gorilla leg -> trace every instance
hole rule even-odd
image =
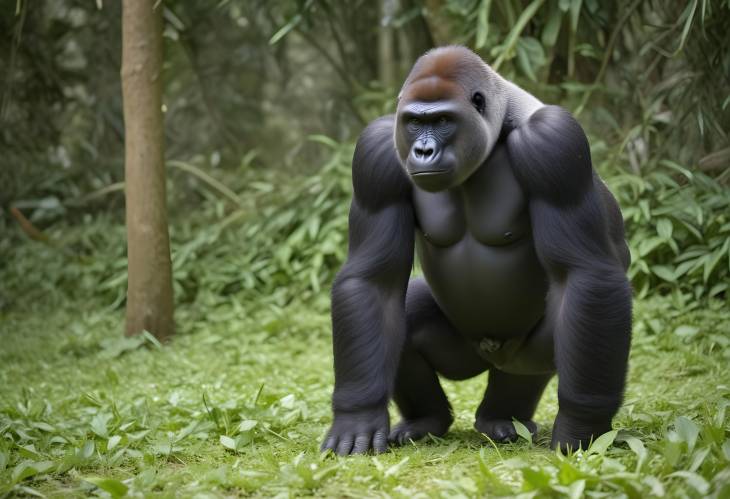
[[[497,442],[505,442],[517,440],[517,434],[512,423],[513,417],[525,425],[534,436],[537,430],[537,425],[531,420],[544,389],[553,374],[524,375],[510,374],[492,368],[489,373],[488,384],[484,398],[479,407],[476,414],[475,428]]]
[[[418,278],[410,281],[406,297],[406,311],[407,335],[396,376],[394,398],[402,416],[402,421],[394,427],[389,438],[392,443],[402,444],[410,439],[415,440],[430,434],[441,436],[447,431],[453,420],[449,403],[436,375],[440,374],[449,379],[466,379],[477,375],[489,368],[489,364],[479,356],[472,345],[464,340],[453,327],[435,302],[427,285],[423,279]]]

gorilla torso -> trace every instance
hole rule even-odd
[[[413,187],[413,204],[415,209],[417,250],[425,277],[439,306],[457,329],[469,339],[478,341],[484,337],[502,340],[516,339],[529,333],[543,316],[548,285],[546,276],[535,253],[525,195],[513,174],[506,148],[499,143],[485,163],[462,185],[451,190],[432,193]]]

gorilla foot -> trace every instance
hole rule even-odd
[[[402,445],[406,443],[410,440],[418,440],[429,434],[439,437],[444,435],[450,426],[453,418],[426,417],[410,420],[404,419],[395,426],[388,437],[389,442],[394,445]]]
[[[494,441],[500,443],[514,442],[518,439],[518,435],[512,421],[505,419],[483,419],[477,418],[474,425],[475,429],[479,432],[485,434]],[[537,434],[537,424],[533,421],[529,420],[527,421],[521,421],[523,425],[527,427],[533,437]]]

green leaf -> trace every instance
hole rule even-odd
[[[682,446],[680,442],[672,441],[667,439],[664,442],[663,452],[664,458],[667,462],[668,465],[674,467],[678,462],[682,454]]]
[[[674,334],[684,339],[689,339],[697,335],[699,331],[699,328],[693,326],[685,325],[681,325],[674,329]]]
[[[144,344],[145,340],[141,335],[135,335],[137,336],[112,338],[101,341],[102,351],[99,356],[105,359],[109,359],[118,357],[126,353],[137,349]]]
[[[528,55],[525,49],[519,40],[516,47],[517,61],[518,65],[523,73],[532,81],[537,81],[537,78],[534,72]]]
[[[297,14],[286,24],[281,28],[273,35],[269,41],[269,45],[274,45],[278,42],[291,31],[301,22],[302,18],[301,14]]]
[[[522,423],[516,419],[513,419],[512,423],[518,435],[529,443],[532,444],[532,435],[527,427]]]
[[[665,496],[665,489],[663,485],[660,480],[656,477],[651,475],[647,475],[643,480],[644,483],[648,485],[651,489],[651,495],[654,497],[661,497]]]
[[[92,432],[98,436],[102,438],[108,438],[108,434],[107,425],[108,421],[112,418],[112,415],[108,413],[102,413],[100,412],[95,415],[90,424]]]
[[[489,16],[491,5],[491,0],[482,0],[482,1],[477,14],[477,23],[475,47],[477,49],[483,48],[485,45],[488,37],[489,27]]]
[[[603,434],[596,439],[589,448],[587,452],[589,455],[592,454],[604,455],[607,450],[613,443],[618,433],[618,430],[613,430]]]
[[[704,478],[696,473],[688,471],[677,471],[667,476],[672,477],[679,477],[684,478],[687,484],[695,489],[701,496],[706,496],[709,491],[710,485]]]
[[[238,427],[238,431],[241,432],[247,432],[253,429],[258,423],[258,421],[254,420],[242,420]]]
[[[714,251],[709,259],[705,261],[703,276],[704,283],[707,283],[710,275],[721,259],[723,257],[727,254],[730,249],[730,238],[726,238],[725,242],[721,248]]]
[[[148,343],[152,344],[155,348],[160,349],[162,348],[162,344],[160,342],[153,334],[146,330],[141,331],[141,335]]]
[[[556,3],[553,8],[547,22],[542,31],[541,36],[541,41],[544,46],[549,48],[554,46],[557,40],[560,31],[560,27],[562,22],[563,14]]]
[[[650,238],[644,239],[640,242],[638,247],[639,255],[642,257],[646,256],[659,246],[663,244],[664,240],[655,236]]]
[[[569,485],[582,478],[584,475],[566,459],[562,460],[558,474],[558,479],[561,485]]]
[[[118,435],[114,435],[109,438],[107,442],[107,451],[111,451],[113,449],[118,445],[121,440],[122,437]]]
[[[46,432],[55,432],[56,430],[53,426],[47,423],[43,422],[33,422],[32,426]]]
[[[670,282],[676,282],[676,277],[673,269],[667,266],[663,265],[656,265],[651,267],[651,271],[656,275],[665,281]]]
[[[666,240],[671,239],[673,231],[673,225],[670,219],[665,218],[661,218],[657,223],[657,232],[660,237]]]
[[[687,6],[681,17],[686,17],[681,36],[679,44],[673,55],[678,54],[683,48],[685,43],[688,36],[689,31],[693,21],[697,6],[698,2],[697,0],[693,0],[691,4],[687,5]]]
[[[675,420],[674,424],[675,430],[682,441],[686,442],[690,451],[691,452],[695,445],[699,432],[698,426],[691,420],[683,416],[678,416]]]
[[[499,55],[493,65],[494,70],[497,71],[506,58],[511,57],[515,46],[522,32],[544,2],[546,0],[533,0],[528,6],[524,8],[521,14],[506,37]]]
[[[43,473],[52,469],[55,463],[51,461],[24,461],[15,466],[11,474],[12,482],[16,484],[30,477]]]
[[[228,436],[222,434],[219,438],[221,444],[226,448],[235,451],[237,450],[236,441],[232,438]]]
[[[86,441],[81,449],[78,449],[77,454],[81,459],[87,459],[91,458],[94,452],[95,446],[94,441]]]
[[[695,452],[692,457],[692,461],[688,469],[688,470],[692,472],[696,472],[705,460],[711,450],[708,446],[704,448],[701,448],[696,451]]]
[[[94,477],[86,477],[84,480],[96,486],[100,489],[110,494],[114,498],[124,497],[128,493],[128,488],[125,484],[118,480],[110,478]]]
[[[549,487],[550,481],[550,475],[546,472],[540,469],[524,468],[521,470],[525,484],[525,488],[527,491],[534,490],[538,490]]]
[[[319,134],[308,135],[308,140],[322,144],[327,146],[333,149],[340,147],[339,143],[333,139],[325,135]]]
[[[637,472],[640,470],[648,455],[645,447],[642,441],[638,438],[622,430],[619,433],[616,438],[616,442],[625,442],[637,457]]]
[[[570,484],[568,494],[571,499],[580,499],[584,497],[584,493],[586,484],[586,479],[582,479]]]

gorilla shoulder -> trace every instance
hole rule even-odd
[[[590,157],[590,150],[587,137],[581,126],[568,111],[559,106],[547,105],[537,110],[523,123],[510,132],[507,138],[508,151],[516,175],[531,197],[539,197],[558,204],[572,204],[580,200],[581,196],[589,190],[593,180],[593,170]]]

